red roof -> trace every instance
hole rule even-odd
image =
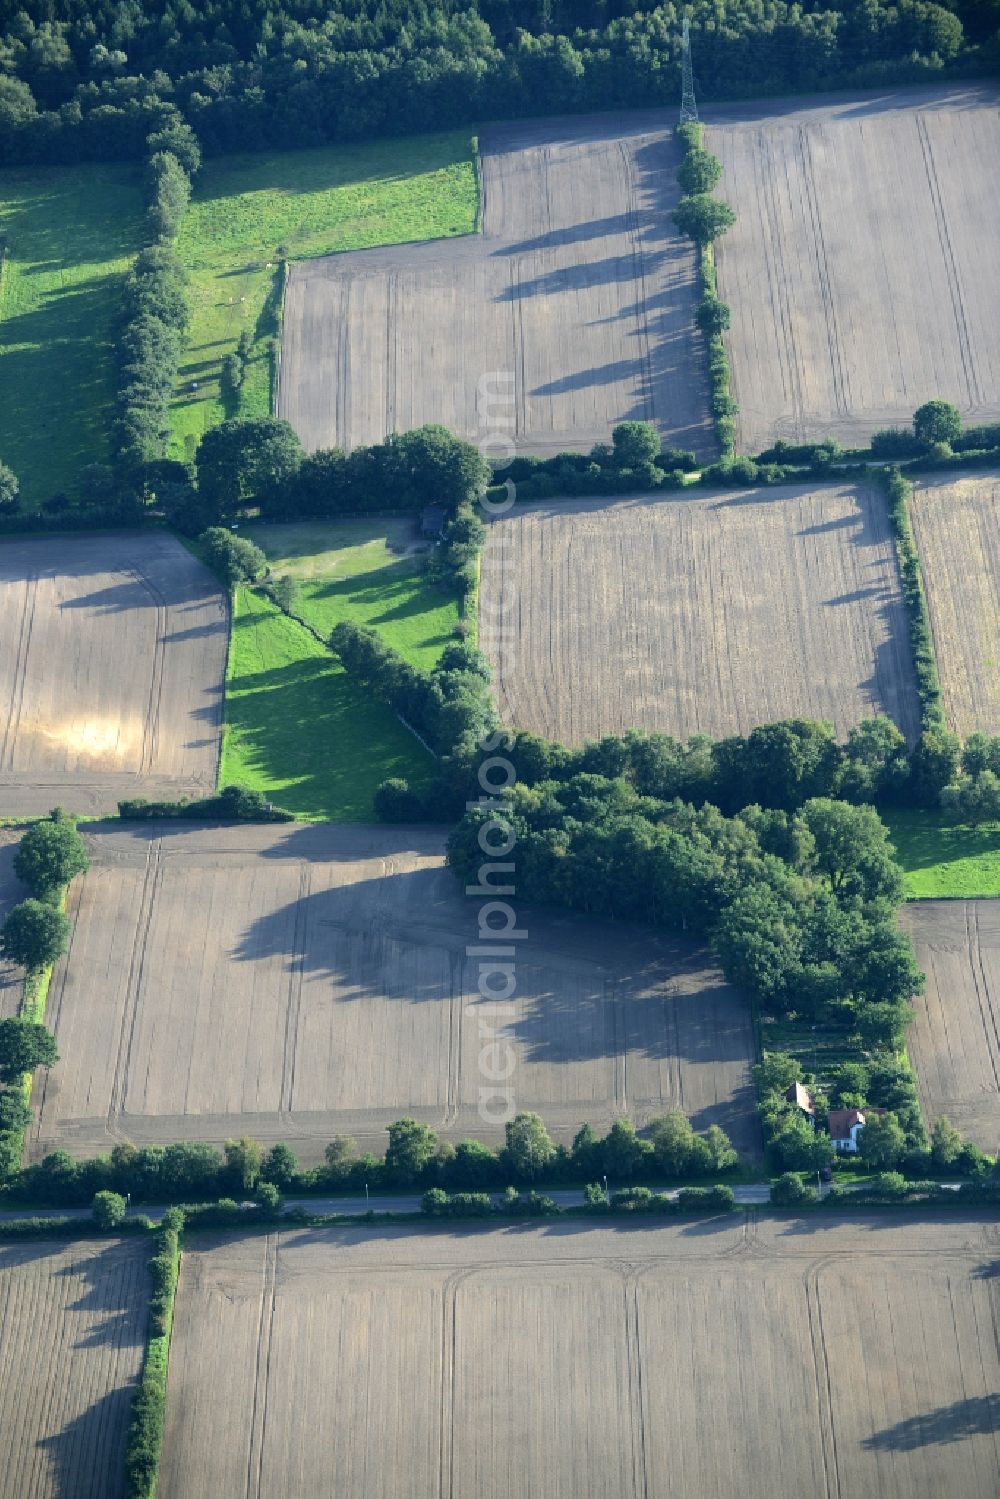
[[[856,1108],[830,1110],[828,1114],[828,1128],[831,1139],[851,1139],[851,1128],[857,1124],[865,1125],[865,1114]]]

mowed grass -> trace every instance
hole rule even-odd
[[[306,820],[371,821],[374,791],[383,779],[403,775],[416,787],[426,787],[433,773],[433,759],[387,708],[366,698],[325,648],[307,630],[253,590],[240,587],[236,592],[228,671],[221,785],[237,783],[261,790],[276,803]]]
[[[292,575],[300,585],[293,611],[326,639],[342,619],[377,628],[388,643],[415,666],[429,671],[449,641],[454,640],[459,617],[459,600],[426,580],[422,556],[409,550],[420,540],[415,519],[377,518],[248,528],[246,534],[265,551],[275,575]]]
[[[939,813],[919,810],[902,810],[882,815],[897,852],[897,859],[905,874],[907,896],[911,898],[986,898],[1000,896],[1000,824],[987,824],[977,827],[947,823]]]
[[[55,493],[72,491],[82,466],[109,459],[108,434],[115,383],[113,343],[123,275],[142,242],[142,205],[138,167],[114,165],[0,170],[0,234],[8,250],[0,277],[0,457],[19,475],[23,502],[33,508]]]
[[[462,131],[354,146],[279,153],[229,156],[204,163],[178,239],[178,251],[189,272],[192,321],[172,412],[172,454],[190,457],[202,433],[228,416],[265,416],[271,411],[271,340],[280,333],[280,257],[298,258],[472,232],[476,224],[478,193],[471,137]],[[237,400],[223,397],[219,380],[222,361],[246,328],[254,338],[252,356]]]

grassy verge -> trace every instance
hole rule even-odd
[[[172,456],[189,456],[206,429],[231,415],[262,416],[271,412],[275,341],[280,333],[281,261],[470,232],[477,226],[478,196],[473,144],[465,131],[353,146],[218,158],[204,164],[178,238],[178,254],[190,273],[191,326],[172,411]],[[221,365],[245,329],[252,338],[252,350],[238,398],[224,396],[219,383]]]
[[[987,824],[977,827],[948,823],[939,811],[899,810],[881,813],[897,852],[897,860],[905,875],[907,898],[977,898],[1000,897],[1000,824]]]
[[[388,643],[416,667],[429,670],[435,665],[445,645],[455,638],[461,609],[456,598],[426,580],[422,557],[410,550],[420,540],[417,524],[411,517],[377,518],[247,528],[246,534],[265,551],[274,574],[291,576],[299,586],[292,611],[325,639],[342,620],[377,628]]]
[[[151,1499],[155,1494],[165,1416],[168,1356],[181,1255],[177,1219],[183,1222],[182,1214],[168,1214],[157,1234],[157,1251],[150,1263],[152,1286],[146,1349],[139,1384],[134,1398],[126,1452],[126,1499]]]
[[[0,457],[19,475],[23,504],[32,509],[55,493],[72,491],[82,466],[109,460],[108,419],[115,391],[113,340],[123,275],[132,256],[140,247],[142,206],[138,168],[113,165],[67,166],[0,171],[0,236],[8,251],[0,287],[0,411],[3,415]]]
[[[220,783],[239,784],[262,791],[302,819],[360,822],[372,818],[372,798],[380,781],[401,776],[422,789],[429,784],[434,761],[386,707],[367,700],[323,645],[307,630],[253,590],[241,587],[236,592],[227,677],[226,716]]]

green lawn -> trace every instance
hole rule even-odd
[[[307,820],[362,821],[373,818],[372,797],[381,780],[402,775],[416,786],[426,786],[434,770],[431,757],[385,706],[368,700],[311,634],[255,592],[239,587],[236,596],[227,682],[226,719],[220,783],[238,783],[262,790],[278,804]]]
[[[908,898],[1000,897],[1000,824],[990,824],[977,828],[949,823],[938,813],[914,810],[882,814],[905,875]]]
[[[72,490],[81,466],[108,458],[109,410],[115,391],[113,332],[120,305],[121,279],[132,255],[141,247],[142,207],[138,168],[112,165],[0,170],[0,232],[9,250],[0,281],[0,457],[19,475],[24,503],[33,507],[56,492]]]
[[[410,550],[420,539],[415,520],[384,517],[333,522],[250,527],[244,533],[265,550],[275,575],[290,574],[301,584],[293,610],[326,639],[336,624],[345,619],[377,628],[388,643],[417,667],[431,669],[447,643],[454,639],[459,617],[458,599],[424,580],[421,557]]]
[[[178,251],[190,274],[191,329],[172,414],[173,456],[191,455],[203,431],[229,415],[262,416],[270,412],[271,362],[268,342],[279,333],[280,290],[279,257],[301,258],[380,245],[468,233],[475,228],[479,194],[469,133],[454,132],[364,145],[228,157],[208,161],[202,169],[178,239]],[[254,334],[253,353],[237,406],[224,404],[218,380],[222,358],[233,350],[243,328]]]

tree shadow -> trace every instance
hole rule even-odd
[[[125,1494],[125,1455],[134,1389],[137,1381],[133,1379],[114,1390],[107,1392],[53,1435],[40,1438],[35,1445],[47,1455],[50,1466],[46,1491],[55,1499],[117,1499]]]
[[[949,1444],[979,1435],[995,1436],[1000,1430],[1000,1394],[988,1394],[964,1399],[902,1420],[864,1439],[861,1446],[869,1451],[896,1452],[912,1451],[928,1446]]]

